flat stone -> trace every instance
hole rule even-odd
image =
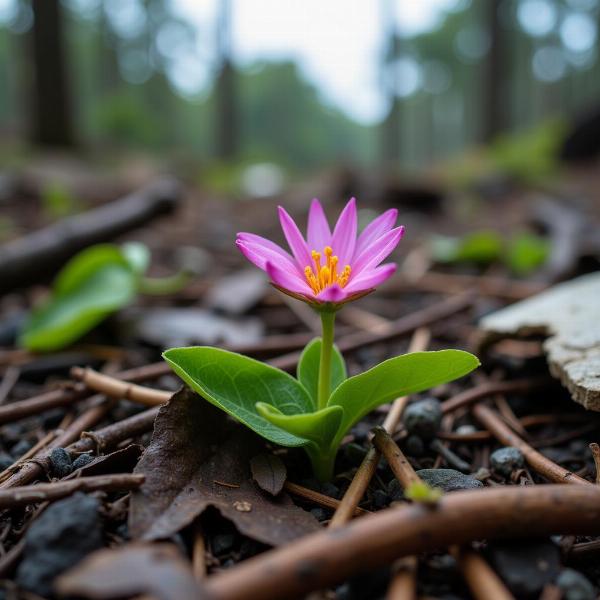
[[[600,411],[600,272],[595,272],[555,286],[533,297],[496,312],[481,319],[479,326],[483,333],[482,344],[508,337],[524,337],[532,335],[549,336],[544,345],[550,371],[570,392],[574,400],[590,410]]]
[[[454,469],[421,469],[416,472],[422,480],[431,486],[440,488],[445,492],[451,492],[453,491],[480,488],[484,486],[481,482]]]
[[[261,270],[254,269],[237,272],[222,278],[216,282],[208,292],[206,302],[207,306],[217,311],[232,315],[242,315],[258,303],[265,295],[269,289],[268,279]]]

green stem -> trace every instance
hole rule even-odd
[[[318,393],[318,410],[322,409],[326,407],[328,402],[331,390],[331,360],[334,337],[335,312],[331,311],[321,312],[322,332],[322,339],[319,370]]]
[[[183,270],[172,275],[160,278],[144,277],[140,278],[138,286],[138,291],[143,294],[154,295],[165,295],[175,293],[181,290],[189,283],[193,276],[189,271]]]
[[[321,482],[328,482],[333,479],[334,473],[335,462],[337,451],[321,452],[318,448],[309,446],[304,447],[310,459],[313,471],[317,479]]]

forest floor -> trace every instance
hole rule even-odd
[[[48,291],[48,274],[0,297],[0,598],[115,597],[252,599],[301,597],[338,599],[409,598],[595,598],[600,590],[600,530],[595,483],[599,476],[591,443],[600,441],[600,415],[583,409],[549,373],[540,337],[503,341],[482,348],[479,319],[568,278],[599,269],[589,225],[600,224],[600,181],[591,168],[568,172],[554,188],[532,190],[489,180],[473,194],[451,194],[436,184],[413,182],[409,188],[389,179],[370,190],[366,175],[337,170],[305,182],[278,198],[228,200],[189,186],[176,211],[118,237],[116,241],[142,241],[152,250],[151,275],[167,275],[176,268],[183,250],[195,260],[199,276],[182,291],[163,297],[141,297],[68,349],[40,356],[17,348],[15,335],[26,311]],[[165,403],[182,385],[160,358],[161,350],[174,345],[219,344],[294,372],[300,350],[319,330],[311,309],[278,293],[239,253],[234,244],[236,231],[250,231],[281,241],[275,206],[282,204],[302,223],[312,196],[320,196],[331,216],[340,211],[349,190],[356,196],[364,219],[395,206],[407,232],[396,253],[399,271],[384,287],[339,312],[337,339],[352,375],[410,349],[461,348],[476,353],[483,365],[469,377],[377,409],[351,430],[340,451],[333,481],[320,485],[301,451],[268,445],[184,390]],[[460,235],[491,228],[507,238],[517,231],[542,231],[553,246],[545,266],[522,278],[514,276],[504,264],[435,264],[426,244],[432,234]],[[46,225],[38,179],[27,178],[2,193],[2,211],[13,238]],[[77,183],[86,208],[102,205],[126,189],[102,179]],[[445,490],[443,498],[431,507],[408,503],[402,491],[415,477]],[[583,222],[581,234],[565,238],[563,223]],[[312,544],[298,541],[309,534]]]

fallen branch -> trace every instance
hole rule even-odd
[[[428,326],[437,321],[445,319],[472,306],[473,296],[467,293],[448,297],[439,302],[390,322],[390,327],[384,332],[365,332],[361,331],[341,336],[335,343],[341,352],[348,352],[366,346],[404,336],[420,328]],[[293,352],[269,361],[270,364],[284,370],[289,370],[295,368],[300,356],[301,352]]]
[[[114,399],[125,399],[148,406],[154,406],[161,405],[168,401],[172,396],[171,392],[164,391],[146,387],[126,382],[114,377],[100,373],[90,368],[73,367],[70,372],[72,378],[82,382],[87,388],[103,394]]]
[[[157,216],[174,210],[181,196],[181,188],[175,180],[163,179],[143,189],[134,192],[124,198],[79,215],[58,222],[41,230],[9,242],[0,248],[0,291],[5,292],[38,280],[40,276],[47,277],[57,270],[61,265],[78,251],[93,244],[107,241],[143,224]]]
[[[474,540],[519,537],[527,530],[529,536],[548,536],[554,534],[572,534],[593,535],[600,534],[600,490],[596,485],[582,486],[545,485],[541,486],[505,486],[474,491],[460,491],[445,495],[433,509],[419,504],[383,510],[352,522],[343,528],[331,529],[307,536],[296,542],[249,559],[234,567],[207,579],[206,586],[209,593],[215,600],[268,600],[276,598],[296,598],[313,590],[325,588],[404,556],[417,554],[456,544],[465,544]]]
[[[284,489],[291,494],[313,502],[325,508],[336,510],[340,504],[339,500],[297,484],[287,481],[284,483]],[[359,516],[370,513],[369,512],[359,507],[355,507],[354,512],[354,516]]]
[[[506,425],[495,411],[481,404],[472,407],[473,415],[502,443],[508,446],[514,446],[520,450],[528,464],[537,472],[545,478],[556,483],[564,483],[592,485],[589,481],[561,467],[537,451]]]
[[[548,377],[529,377],[510,381],[488,382],[478,385],[475,387],[464,391],[449,399],[442,402],[442,409],[445,414],[452,412],[462,407],[468,406],[481,399],[498,394],[506,394],[520,392],[529,392],[535,390],[542,389],[552,384],[553,380]]]
[[[85,492],[104,491],[127,491],[138,487],[144,482],[144,476],[135,474],[113,474],[88,477],[80,477],[71,480],[17,487],[0,490],[0,509],[4,509],[31,504],[57,500],[79,491]]]

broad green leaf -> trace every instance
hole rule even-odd
[[[318,387],[319,367],[321,348],[321,338],[315,338],[305,347],[300,357],[297,369],[297,378],[307,390],[313,402],[315,409],[318,402]],[[341,382],[345,380],[347,376],[345,360],[335,345],[332,352],[331,371],[331,380],[330,391],[335,390]]]
[[[328,448],[331,442],[335,437],[343,417],[343,408],[339,406],[328,407],[316,412],[292,415],[286,415],[273,406],[260,401],[256,406],[258,412],[268,421],[292,434],[309,440],[322,448]]]
[[[189,347],[187,348],[173,348],[164,352],[163,356],[173,369],[189,386],[200,394],[207,400],[219,407],[256,432],[272,442],[286,446],[302,446],[310,442],[306,438],[289,433],[265,419],[256,408],[257,403],[267,403],[285,415],[293,415],[309,413],[313,410],[311,399],[305,389],[295,378],[280,370],[263,363],[239,354],[212,347]]]
[[[452,263],[459,262],[469,262],[481,264],[488,264],[500,258],[503,248],[502,238],[496,232],[483,230],[483,231],[474,232],[462,238],[453,238],[441,236],[434,237],[431,241],[431,246],[433,258],[438,262]]]
[[[417,352],[403,355],[385,361],[363,373],[345,380],[333,393],[329,399],[328,406],[343,406],[344,416],[336,440],[337,444],[349,428],[366,414],[378,406],[391,401],[398,397],[422,391],[458,378],[470,372],[480,364],[478,359],[470,353],[458,350],[443,350],[428,352]]]
[[[62,348],[75,341],[94,327],[110,314],[128,303],[134,298],[136,291],[136,276],[118,247],[110,245],[99,245],[87,249],[77,255],[67,263],[56,278],[52,294],[46,303],[34,310],[21,333],[20,344],[32,351],[50,351]]]

